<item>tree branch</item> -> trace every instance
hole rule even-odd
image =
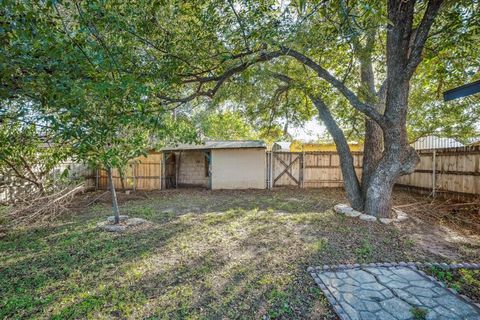
[[[349,200],[354,208],[358,210],[363,209],[363,201],[361,195],[359,181],[355,171],[353,159],[348,143],[343,132],[334,119],[328,107],[320,97],[309,94],[311,100],[317,109],[320,117],[334,141],[339,154],[344,186]]]
[[[316,72],[319,77],[325,80],[342,93],[354,108],[365,114],[379,124],[383,128],[385,128],[385,122],[383,116],[372,106],[362,102],[355,94],[355,93],[348,88],[344,84],[325,69],[308,57],[293,49],[281,46],[281,50],[284,54],[292,57],[310,68]]]
[[[224,83],[234,75],[240,73],[256,63],[268,61],[280,56],[283,55],[280,51],[275,51],[271,52],[265,52],[261,53],[255,58],[249,61],[240,64],[236,66],[226,70],[223,74],[214,76],[206,77],[198,77],[191,79],[187,79],[182,82],[185,83],[199,83],[196,91],[188,96],[183,98],[172,98],[167,96],[161,95],[157,95],[160,99],[164,100],[169,103],[183,102],[187,102],[199,97],[203,96],[207,97],[212,98],[220,88],[223,83]],[[215,83],[213,88],[206,90],[202,90],[203,85],[207,83],[211,83]]]
[[[247,50],[250,51],[250,48],[244,25],[239,15],[235,9],[234,5],[231,0],[228,0],[229,5],[233,12],[236,18],[242,33],[242,37]]]
[[[265,52],[261,52],[257,57],[226,70],[225,72],[219,75],[204,77],[196,77],[184,80],[183,83],[199,83],[195,92],[183,98],[174,98],[158,94],[157,97],[169,103],[185,103],[201,96],[212,98],[224,83],[234,75],[242,72],[251,66],[257,63],[269,61],[280,56],[289,56],[294,58],[299,62],[316,72],[319,77],[325,80],[338,90],[343,94],[353,107],[366,115],[379,124],[384,130],[386,126],[383,115],[378,112],[374,106],[364,103],[342,82],[335,77],[325,69],[308,57],[295,50],[282,46],[279,51]],[[207,83],[215,83],[212,89],[202,90],[203,85]]]
[[[8,167],[15,173],[17,177],[21,179],[29,182],[33,184],[41,191],[43,191],[43,187],[40,182],[31,178],[26,175],[22,174],[16,167],[15,164],[14,164],[5,158],[3,156],[0,160],[7,164]]]
[[[412,46],[410,52],[409,58],[405,70],[405,76],[408,80],[412,76],[416,68],[422,59],[422,52],[429,34],[430,30],[444,0],[430,0],[428,4],[422,19],[416,31],[412,34],[413,38]]]

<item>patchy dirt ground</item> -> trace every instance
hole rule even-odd
[[[411,219],[397,226],[403,232],[409,235],[410,239],[419,248],[440,260],[440,259],[453,262],[472,261],[480,261],[480,224],[478,223],[480,215],[480,200],[457,201],[441,199],[433,199],[403,191],[397,190],[394,197],[394,206],[396,206],[401,210],[408,213]]]
[[[426,219],[421,213],[408,207],[402,208],[413,218],[401,224],[388,226],[342,217],[331,210],[334,204],[346,201],[340,189],[298,190],[288,189],[271,191],[219,191],[191,190],[119,194],[122,214],[147,219],[153,225],[149,228],[117,234],[98,231],[96,224],[110,214],[108,195],[90,193],[78,198],[72,205],[71,213],[51,225],[9,231],[0,241],[0,318],[122,318],[179,319],[335,319],[320,291],[307,273],[306,268],[313,265],[365,262],[398,261],[467,261],[479,259],[480,241],[473,231],[450,228],[447,224]],[[411,195],[396,191],[394,203],[398,206],[412,202]],[[453,233],[443,232],[448,227]]]

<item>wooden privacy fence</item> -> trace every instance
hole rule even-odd
[[[466,147],[424,150],[419,150],[420,161],[413,173],[400,178],[397,185],[427,191],[432,194],[441,193],[448,193],[462,195],[480,195],[480,146]],[[267,157],[267,186],[271,188],[285,186],[307,188],[330,187],[341,187],[343,183],[338,154],[334,152],[306,152],[302,153],[288,152],[268,152]],[[352,152],[356,173],[361,178],[363,152]]]
[[[341,187],[343,183],[338,154],[334,152],[328,151],[324,152],[267,152],[267,185],[269,188],[286,186],[306,188],[335,187]],[[353,152],[354,164],[356,172],[360,177],[363,155],[361,152]]]
[[[418,151],[420,156],[420,161],[414,173],[399,178],[398,185],[419,189],[432,193],[449,193],[463,195],[480,195],[480,146],[467,147]],[[326,152],[266,152],[266,184],[268,188],[281,187],[316,188],[325,187],[342,187],[343,183],[338,153],[330,151]],[[140,157],[131,162],[124,175],[124,184],[126,189],[134,189],[145,190],[162,189],[162,167],[163,155],[159,153],[151,153],[146,157]],[[104,189],[108,188],[108,181],[106,171],[100,169],[94,177],[96,188]],[[354,164],[357,175],[361,176],[363,152],[353,152]],[[114,182],[117,188],[121,189],[121,178],[118,170],[113,170]]]
[[[131,161],[127,166],[123,175],[123,185],[126,190],[150,190],[161,189],[162,175],[162,161],[163,155],[160,153],[151,153],[144,157],[138,157]],[[95,181],[95,185],[97,189],[108,189],[108,178],[107,171],[103,169],[99,169],[93,178]],[[112,169],[113,182],[117,189],[122,189],[122,176],[118,169]]]
[[[480,195],[480,146],[474,146],[472,147],[464,147],[437,149],[419,150],[420,161],[413,173],[409,175],[400,177],[397,185],[415,188],[431,192],[434,196],[437,193],[446,193],[462,195]]]

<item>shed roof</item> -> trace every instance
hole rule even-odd
[[[176,151],[199,150],[224,149],[233,149],[256,148],[260,148],[265,149],[266,145],[264,141],[260,140],[210,140],[200,144],[179,144],[175,146],[171,146],[167,147],[161,149],[161,151]]]

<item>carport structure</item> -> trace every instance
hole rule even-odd
[[[162,148],[163,157],[162,176],[162,189],[166,189],[186,187],[201,187],[211,189],[266,189],[266,146],[264,142],[259,140],[221,141],[212,140],[199,144],[180,144],[176,146]]]

